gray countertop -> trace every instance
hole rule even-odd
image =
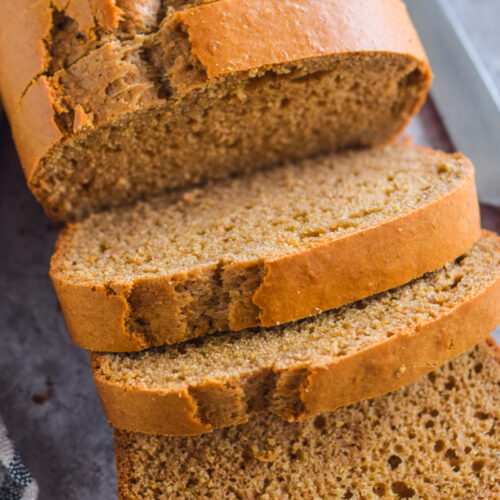
[[[71,344],[47,273],[57,229],[46,217],[27,189],[5,118],[0,122],[0,412],[24,461],[39,483],[41,500],[104,500],[116,498],[116,484],[111,430],[106,423],[91,377],[87,354]],[[500,18],[500,2],[496,0],[447,0],[458,12],[498,84],[500,80],[499,40],[497,23]],[[448,150],[452,147],[430,101],[408,130],[417,142]],[[487,210],[486,224],[500,231],[500,221]]]

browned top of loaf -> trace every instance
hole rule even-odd
[[[117,427],[140,432],[171,434],[195,434],[246,421],[253,413],[264,411],[277,413],[288,419],[298,419],[381,394],[411,382],[484,339],[500,323],[500,238],[488,232],[461,258],[439,270],[404,286],[303,321],[274,328],[246,331],[229,336],[208,337],[199,341],[126,354],[94,354],[92,360],[95,380],[109,420]]]
[[[191,438],[164,437],[115,431],[115,445],[120,499],[155,500],[178,498],[225,498],[229,499],[272,498],[302,499],[307,498],[461,498],[491,500],[500,496],[500,353],[496,346],[485,342],[411,385],[389,394],[296,424],[283,422],[273,416],[261,415],[242,425]]]
[[[4,104],[10,119],[20,156],[28,179],[33,175],[41,160],[54,145],[74,138],[101,124],[98,120],[99,110],[87,111],[70,96],[61,95],[48,81],[55,71],[65,71],[78,59],[101,47],[112,52],[121,46],[139,49],[160,31],[172,17],[187,30],[192,46],[192,59],[198,61],[210,78],[237,72],[245,72],[286,62],[306,60],[324,55],[357,52],[388,52],[407,55],[426,62],[424,52],[402,2],[398,0],[358,0],[344,1],[318,0],[312,3],[307,0],[220,0],[203,6],[201,1],[131,0],[73,0],[67,3],[60,0],[20,0],[16,2],[5,2],[0,19],[0,87]],[[152,89],[156,84],[132,64],[127,71],[136,78],[134,96],[127,102],[106,103],[105,116],[119,117],[138,110],[157,105],[159,101]],[[92,72],[92,68],[85,67],[80,77],[83,83]],[[72,116],[72,132],[60,124]],[[110,83],[115,80],[111,64],[106,77]],[[71,41],[74,29],[81,33],[76,43]],[[191,4],[196,7],[175,14],[176,9],[187,9]],[[122,73],[124,64],[117,64],[115,70]]]

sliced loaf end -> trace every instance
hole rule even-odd
[[[85,26],[89,20],[75,19],[75,9],[58,10],[48,1],[38,3],[29,27],[15,9],[7,11],[2,59],[10,60],[21,51],[36,53],[37,60],[11,62],[23,66],[20,71],[0,72],[0,79],[17,145],[31,188],[50,216],[59,220],[74,220],[101,209],[122,204],[171,189],[340,148],[366,146],[386,142],[396,135],[423,103],[430,84],[431,73],[424,52],[402,2],[398,0],[354,0],[342,2],[300,0],[295,2],[220,0],[216,2],[160,2],[141,7],[142,15],[133,8],[136,2],[121,2],[123,12],[114,14],[116,26]],[[107,16],[103,12],[95,22]]]
[[[483,343],[409,386],[376,399],[352,405],[298,424],[285,423],[272,416],[258,416],[247,424],[192,438],[152,436],[115,430],[115,446],[120,498],[124,500],[170,498],[291,498],[356,498],[358,494],[368,498],[459,498],[491,499],[500,497],[500,413],[500,350],[491,342]]]

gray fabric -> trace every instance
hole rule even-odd
[[[7,435],[6,429],[2,419],[0,417],[0,500],[36,500],[38,496],[38,487],[36,482],[21,461],[12,444]]]

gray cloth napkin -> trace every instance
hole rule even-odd
[[[21,461],[19,456],[15,450],[12,443],[8,438],[6,428],[0,416],[0,500],[36,500],[38,496],[38,485]]]

